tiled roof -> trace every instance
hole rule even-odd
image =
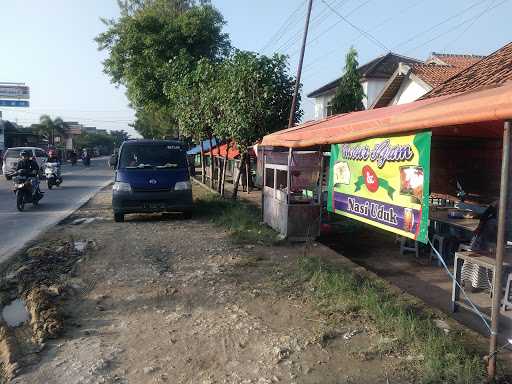
[[[437,86],[452,77],[463,69],[450,65],[424,64],[418,64],[411,67],[411,72],[429,85],[433,88]]]
[[[460,92],[471,91],[485,87],[494,86],[499,86],[512,79],[512,43],[509,43],[495,52],[475,63],[438,86],[421,98],[427,98],[458,93]]]
[[[408,57],[391,52],[387,53],[387,54],[380,56],[361,66],[357,69],[361,78],[381,78],[386,79],[392,76],[397,67],[399,62],[407,63],[408,64],[421,63],[421,61],[413,58]],[[340,77],[308,94],[307,97],[313,98],[324,94],[336,89],[340,81],[341,77]]]
[[[427,62],[428,63],[435,60],[440,64],[450,65],[456,67],[461,68],[466,68],[474,64],[484,58],[486,57],[481,55],[465,54],[457,54],[437,53],[433,52],[429,61],[428,59]]]

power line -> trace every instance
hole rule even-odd
[[[478,0],[473,3],[468,7],[464,8],[463,10],[452,15],[431,27],[428,28],[414,35],[392,47],[393,51],[405,45],[431,31],[444,24],[460,16],[474,8],[482,4],[482,0]]]
[[[286,30],[291,24],[296,14],[302,9],[306,2],[306,0],[303,0],[295,10],[291,13],[278,30],[268,41],[260,51],[261,52],[263,52],[268,48],[273,45],[278,43],[280,39],[284,36],[284,33]]]
[[[380,29],[383,26],[393,20],[397,17],[404,14],[413,8],[424,2],[424,0],[419,0],[408,7],[404,8],[392,16],[387,18],[381,22],[375,25],[370,28],[370,33]],[[330,56],[338,51],[338,47],[332,50],[317,57],[307,64],[303,71],[307,71],[315,65],[319,61],[325,58]],[[359,34],[352,43],[353,44],[362,38],[362,35]],[[317,36],[312,42],[316,39],[321,36]]]
[[[313,38],[308,44],[309,45],[319,40],[320,38],[339,24],[345,20],[340,20],[335,23]],[[367,0],[361,4],[350,11],[344,16],[347,17],[351,15],[369,3],[375,0]],[[294,51],[290,56],[293,57],[297,52],[298,51]],[[327,8],[323,8],[327,10],[329,9]]]
[[[277,51],[285,53],[300,41],[302,30],[300,29],[294,33],[290,38],[277,48]],[[326,9],[322,9],[319,14],[314,16],[311,21],[311,26],[312,30],[322,24],[327,18],[322,19],[319,24],[314,24],[319,20],[320,20],[325,13]],[[331,4],[342,3],[337,5],[341,5],[346,2],[351,0],[333,0]]]
[[[473,25],[486,13],[491,10],[491,8],[494,4],[496,0],[492,0],[489,4],[487,8],[484,9],[481,13],[477,15],[474,19],[457,37],[451,40],[451,41],[444,45],[443,50],[444,52],[447,48],[447,47],[454,43],[456,41],[460,39]]]
[[[494,9],[508,1],[509,0],[504,0],[500,2],[489,8],[485,9],[483,13],[480,15],[475,16],[471,18],[467,19],[446,31],[437,35],[434,37],[428,40],[423,43],[416,46],[407,52],[412,52],[418,49],[439,38],[444,36],[449,33],[472,21],[476,18],[476,19],[480,17],[482,15]]]
[[[385,45],[372,35],[369,33],[365,31],[351,22],[345,17],[339,13],[336,9],[333,8],[324,0],[321,1],[334,13],[353,28],[360,32],[360,34],[366,37],[367,39],[386,51],[390,51],[389,50]]]

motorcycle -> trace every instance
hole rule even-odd
[[[18,171],[13,178],[14,185],[13,190],[16,196],[16,204],[17,208],[20,212],[24,210],[25,204],[30,203],[34,204],[32,206],[37,206],[43,195],[39,188],[39,183],[37,175],[32,174],[31,176],[22,173],[22,171]]]
[[[44,170],[48,188],[50,191],[54,185],[59,187],[63,180],[63,179],[61,175],[61,167],[59,163],[57,162],[47,162],[45,165],[45,170]]]
[[[90,165],[90,158],[88,157],[83,157],[82,160],[83,164],[85,167],[89,167]]]

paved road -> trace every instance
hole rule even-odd
[[[54,225],[67,216],[93,196],[97,191],[112,181],[113,173],[108,167],[106,158],[92,159],[91,167],[86,168],[79,164],[74,167],[63,165],[62,173],[64,180],[61,187],[47,190],[46,183],[42,182],[42,190],[45,194],[38,207],[33,207],[32,204],[27,204],[24,212],[17,212],[15,201],[15,196],[12,192],[12,182],[5,179],[3,175],[0,175],[0,262],[5,261],[28,242],[33,239],[49,227]]]

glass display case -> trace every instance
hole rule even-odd
[[[282,236],[292,240],[301,241],[317,237],[320,231],[321,207],[320,177],[322,170],[322,152],[316,151],[295,151],[290,149],[286,152],[263,150],[263,157],[264,184],[263,191],[263,214],[265,223],[280,232]]]

